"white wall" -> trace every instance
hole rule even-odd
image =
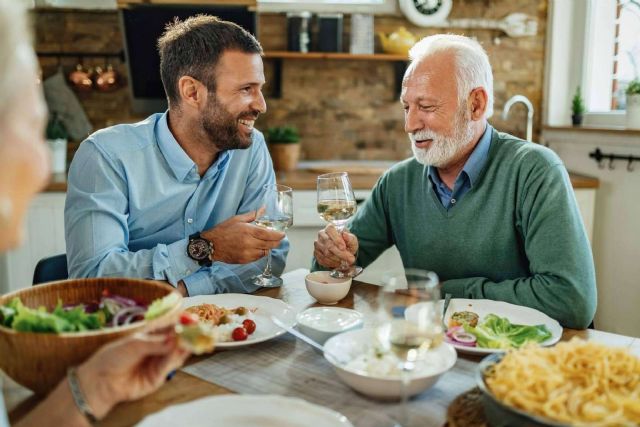
[[[604,169],[600,169],[595,161],[587,155],[598,147],[604,152],[640,156],[640,137],[630,137],[626,143],[623,138],[616,138],[619,142],[611,142],[613,136],[605,134],[580,133],[556,134],[546,131],[545,140],[561,157],[569,170],[599,178],[600,186],[596,198],[594,231],[592,244],[596,269],[598,292],[598,306],[595,323],[597,329],[638,337],[640,336],[640,163],[635,165],[635,171],[631,172],[626,171],[627,161],[618,161],[614,163],[615,170],[609,170],[607,162]]]

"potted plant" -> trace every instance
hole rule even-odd
[[[573,126],[578,126],[582,124],[583,116],[585,109],[583,98],[582,99],[580,86],[578,86],[575,94],[572,100],[572,122]]]
[[[300,151],[300,146],[299,142],[300,138],[298,131],[295,127],[289,126],[273,127],[268,129],[266,133],[266,137],[270,154],[274,164],[274,169],[280,171],[291,171],[296,169]]]
[[[626,89],[626,117],[627,127],[630,128],[640,129],[640,78],[636,78],[630,82]]]

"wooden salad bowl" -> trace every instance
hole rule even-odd
[[[10,377],[18,383],[32,390],[37,394],[44,394],[50,391],[64,378],[69,367],[79,365],[106,343],[137,332],[158,329],[175,323],[181,313],[181,296],[169,311],[155,319],[136,322],[129,325],[82,332],[52,333],[19,332],[0,325],[0,368]],[[23,289],[0,297],[0,305],[6,304],[15,297],[20,297],[24,305],[33,308],[43,306],[51,311],[61,300],[63,305],[87,303],[99,299],[106,288],[112,295],[119,295],[149,304],[154,300],[177,292],[174,288],[165,283],[147,280],[120,278],[93,278],[58,281]]]

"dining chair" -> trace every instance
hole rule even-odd
[[[59,280],[63,280],[68,278],[67,261],[66,254],[61,254],[41,259],[37,264],[34,271],[33,281],[33,285],[35,285],[47,282]]]

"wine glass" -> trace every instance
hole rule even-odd
[[[348,221],[356,212],[357,208],[357,204],[353,190],[347,172],[339,172],[320,175],[317,179],[317,210],[321,218],[333,225],[341,235]],[[357,266],[350,266],[344,261],[342,261],[340,267],[331,272],[331,276],[336,278],[355,277],[362,271],[362,268]]]
[[[263,186],[264,191],[262,200],[263,214],[255,220],[255,224],[261,227],[277,231],[284,231],[293,225],[293,192],[292,188],[282,185],[274,184],[268,184]],[[281,286],[283,282],[281,278],[273,275],[271,268],[271,250],[269,249],[267,256],[267,262],[264,270],[260,275],[253,277],[253,284],[262,287],[276,287]]]
[[[442,343],[444,336],[444,330],[439,310],[437,306],[440,294],[439,281],[438,276],[433,272],[416,269],[406,269],[403,273],[387,273],[383,278],[383,285],[379,293],[379,323],[377,327],[377,336],[382,350],[390,352],[396,356],[401,377],[401,397],[402,425],[409,425],[407,406],[408,392],[412,372],[419,361],[425,358],[428,352]]]

